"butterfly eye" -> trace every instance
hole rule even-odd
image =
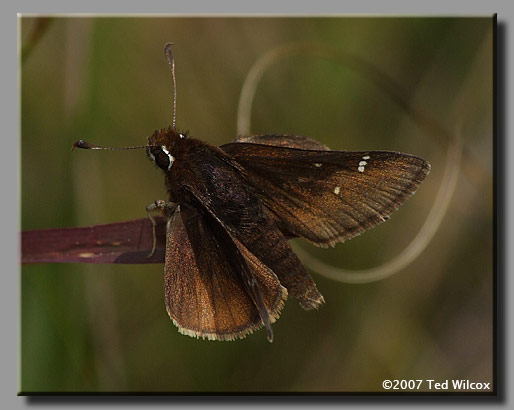
[[[147,153],[148,157],[158,165],[162,170],[168,171],[173,163],[175,159],[169,152],[164,145],[160,147],[147,147]]]

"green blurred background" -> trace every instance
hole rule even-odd
[[[140,150],[116,152],[70,151],[71,143],[80,138],[106,146],[142,145],[154,130],[171,124],[172,81],[162,48],[166,42],[174,41],[178,98],[177,127],[216,146],[235,139],[238,97],[246,74],[261,55],[291,42],[308,42],[352,53],[372,63],[401,84],[410,102],[451,132],[461,123],[466,154],[454,197],[439,232],[418,259],[391,278],[366,285],[344,284],[313,275],[327,303],[318,311],[303,311],[294,300],[289,300],[280,319],[274,325],[275,341],[268,344],[263,330],[236,342],[209,342],[180,335],[164,311],[162,265],[105,265],[55,264],[24,266],[21,270],[20,392],[301,392],[354,392],[381,391],[382,379],[462,379],[491,382],[493,375],[493,295],[492,84],[493,20],[487,18],[53,18],[35,43],[38,18],[20,18],[20,45],[33,47],[20,64],[21,94],[21,230],[84,226],[145,217],[145,205],[165,197],[164,179]],[[335,266],[357,269],[380,265],[403,251],[425,221],[442,178],[447,146],[434,139],[359,71],[307,54],[281,59],[266,72],[257,90],[252,113],[252,133],[285,133],[311,136],[335,149],[385,149],[407,152],[423,157],[432,164],[432,173],[416,194],[386,223],[334,249],[317,249],[299,240],[297,245]]]

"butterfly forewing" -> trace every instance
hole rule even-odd
[[[242,283],[231,267],[225,252],[220,252],[220,247],[202,216],[190,209],[175,212],[172,218],[166,246],[166,258],[164,279],[166,306],[169,315],[182,333],[192,336],[210,339],[230,340],[245,335],[260,326],[261,319]]]
[[[233,142],[259,144],[283,147],[295,148],[307,150],[330,150],[328,147],[310,138],[302,136],[277,134],[273,134],[269,135],[261,135],[241,136]],[[222,148],[231,144],[226,144],[220,148]]]
[[[253,186],[259,189],[264,204],[273,214],[282,231],[303,237],[320,246],[333,245],[338,242],[351,238],[387,219],[393,211],[413,193],[429,172],[430,166],[426,161],[411,155],[386,151],[319,151],[266,145],[255,143],[237,143],[225,144],[222,148],[244,167]]]
[[[273,273],[248,256],[240,253],[240,249],[223,234],[209,216],[203,215],[191,208],[183,207],[172,216],[166,245],[165,290],[166,307],[169,315],[182,333],[192,336],[215,340],[231,340],[242,337],[261,327],[266,321],[275,322],[287,293]],[[267,318],[263,320],[262,315],[246,282],[245,274],[253,279],[266,312]]]

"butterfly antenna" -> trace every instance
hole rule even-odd
[[[101,150],[120,150],[139,149],[148,147],[148,145],[144,145],[125,147],[104,147],[89,143],[89,142],[82,140],[77,140],[72,146],[71,151],[72,151],[76,148],[86,149]]]
[[[173,109],[172,122],[172,126],[175,130],[176,122],[176,85],[175,68],[174,59],[172,51],[172,47],[173,43],[166,43],[164,50],[171,72],[172,76],[173,90]]]

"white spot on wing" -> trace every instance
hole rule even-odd
[[[361,161],[359,162],[358,171],[360,172],[364,172],[365,167],[367,164],[366,160],[370,159],[369,155],[364,155],[366,156],[363,156]]]
[[[340,187],[338,186],[337,185],[334,189],[334,194],[338,195],[340,192]]]
[[[314,163],[313,165],[319,168],[320,167],[323,165],[320,163]]]

